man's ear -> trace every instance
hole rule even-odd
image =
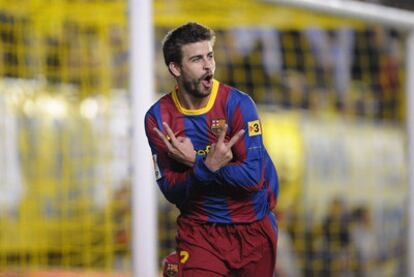
[[[179,77],[181,74],[181,70],[180,66],[176,63],[174,62],[170,62],[168,66],[169,70],[174,76],[175,77]]]

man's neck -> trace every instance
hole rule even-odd
[[[191,110],[196,110],[201,109],[207,106],[210,96],[210,95],[201,98],[192,96],[191,94],[182,89],[183,88],[178,87],[177,90],[177,96],[181,106],[186,109]]]

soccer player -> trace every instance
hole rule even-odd
[[[261,123],[253,100],[246,94],[214,79],[215,65],[213,50],[215,35],[213,30],[197,23],[190,22],[169,32],[163,42],[163,51],[165,62],[171,75],[175,78],[177,85],[172,91],[159,99],[148,111],[145,118],[146,132],[152,152],[157,182],[166,199],[177,206],[180,212],[177,222],[176,251],[166,258],[164,264],[164,276],[231,276],[262,277],[273,276],[277,249],[277,225],[272,211],[275,207],[278,193],[278,179],[276,170],[263,144]]]

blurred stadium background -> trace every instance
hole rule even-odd
[[[248,92],[258,104],[263,121],[266,143],[280,175],[280,196],[276,212],[280,220],[278,276],[408,276],[408,180],[406,119],[406,33],[399,29],[253,0],[202,1],[154,0],[154,11],[156,92],[162,93],[171,90],[173,83],[163,63],[160,43],[167,30],[187,21],[197,21],[215,29],[217,34],[216,47],[217,79]],[[131,276],[131,268],[131,119],[128,88],[129,65],[128,4],[126,0],[24,0],[18,1],[0,0],[0,276]],[[159,261],[174,249],[176,209],[158,196],[158,243]],[[409,1],[401,1],[401,7],[410,8]]]

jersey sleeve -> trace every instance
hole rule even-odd
[[[145,121],[145,129],[152,154],[156,181],[162,192],[168,201],[179,206],[189,198],[193,189],[193,186],[199,183],[202,184],[208,183],[214,181],[215,177],[214,172],[211,171],[205,166],[203,156],[197,154],[194,166],[191,168],[179,163],[168,156],[168,150],[163,141],[158,136],[153,129],[156,127],[162,131],[162,125],[157,123],[156,117],[150,111],[146,114]]]
[[[244,136],[232,147],[233,159],[230,163],[215,172],[218,182],[252,192],[260,190],[264,182],[264,147],[262,137],[262,127],[258,115],[256,107],[252,99],[248,95],[244,95],[238,99],[229,100],[228,106],[229,130],[231,138],[241,129],[245,130]]]

